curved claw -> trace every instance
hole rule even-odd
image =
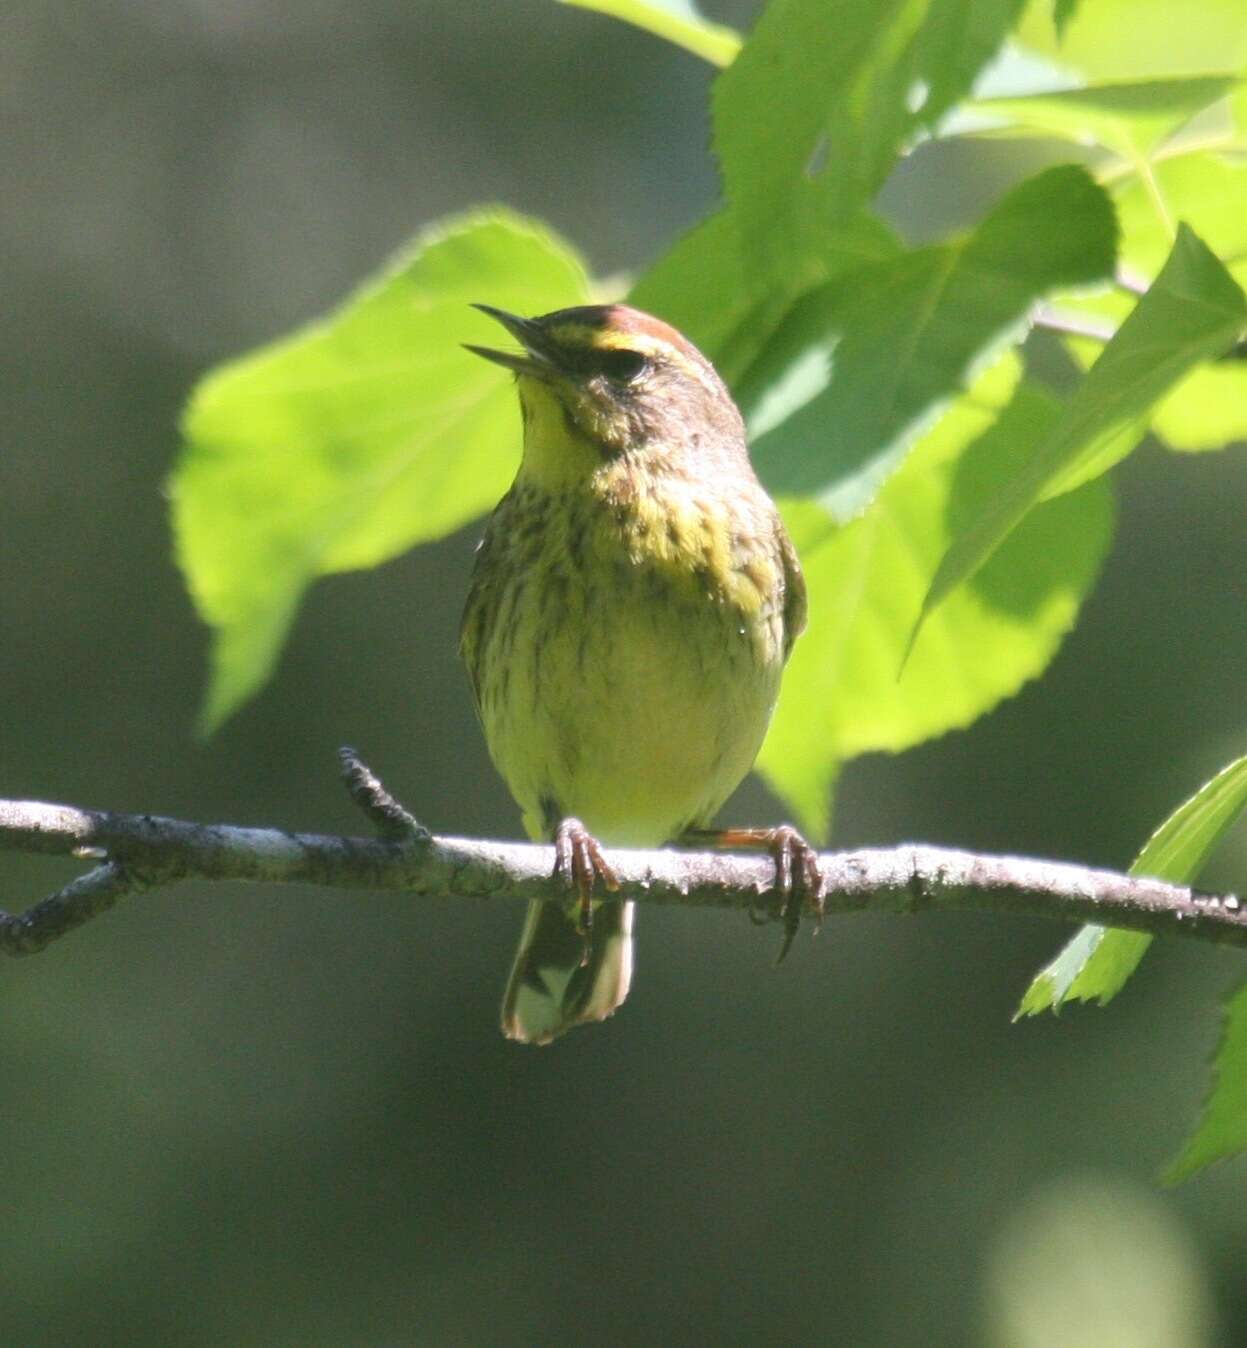
[[[694,829],[683,834],[684,840],[694,845],[709,843],[719,847],[765,849],[773,858],[776,867],[775,888],[783,900],[778,917],[784,923],[784,936],[776,963],[782,962],[790,949],[799,927],[803,908],[808,907],[816,920],[815,932],[820,930],[824,911],[823,898],[823,880],[819,866],[817,852],[796,829],[788,824],[770,828],[732,829],[721,831]],[[749,919],[756,925],[765,925],[772,917],[760,917],[757,904],[750,904]]]
[[[577,818],[569,817],[560,822],[554,840],[556,858],[553,872],[576,898],[576,928],[585,941],[583,963],[587,961],[593,917],[592,894],[598,879],[610,893],[619,890],[619,879],[605,858],[600,845]]]
[[[783,912],[784,935],[775,965],[782,963],[789,951],[798,931],[803,907],[808,904],[815,917],[815,932],[821,929],[823,914],[822,879],[816,851],[794,827],[783,824],[771,830],[767,845],[776,863],[776,886],[785,897]]]

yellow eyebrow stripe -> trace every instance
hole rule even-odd
[[[550,329],[550,338],[558,345],[599,350],[627,349],[644,354],[679,354],[676,347],[670,342],[646,333],[572,323],[565,323]]]

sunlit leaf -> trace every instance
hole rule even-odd
[[[1189,370],[1227,348],[1247,321],[1247,299],[1223,265],[1187,227],[1182,227],[1165,267],[1075,391],[1057,425],[1015,479],[1002,490],[958,534],[936,574],[922,609],[924,621],[939,603],[986,560],[1035,503],[1056,490],[1068,489],[1094,472],[1101,472],[1130,447],[1122,432],[1138,422]]]
[[[872,199],[903,146],[920,128],[929,127],[970,87],[977,73],[995,53],[1019,11],[1021,0],[863,0],[851,5],[828,5],[825,0],[772,0],[738,58],[716,83],[713,102],[715,146],[722,167],[726,199],[736,209],[742,243],[755,267],[782,275],[794,232],[849,219]]]
[[[1247,805],[1247,756],[1234,761],[1171,814],[1148,840],[1129,872],[1181,884],[1192,884],[1214,848]],[[1018,1017],[1058,1009],[1065,1001],[1097,1001],[1103,1006],[1120,991],[1153,941],[1150,935],[1089,924],[1080,929],[1055,959],[1033,979],[1017,1012]]]
[[[1184,220],[1233,273],[1247,274],[1247,164],[1242,157],[1217,152],[1160,159],[1152,167],[1153,183],[1143,183],[1135,174],[1115,189],[1114,196],[1123,230],[1123,260],[1140,276],[1154,275],[1164,263],[1173,243],[1172,225]]]
[[[1151,429],[1173,449],[1187,452],[1221,448],[1233,443],[1247,441],[1247,360],[1239,359],[1201,367],[1190,374],[1157,408],[1151,422]]]
[[[722,67],[729,65],[740,50],[741,38],[732,28],[705,19],[691,0],[560,0],[560,2],[595,11],[623,20],[683,48],[713,64]]]
[[[1247,286],[1247,160],[1218,152],[1162,159],[1154,165],[1150,186],[1134,177],[1117,188],[1115,198],[1122,227],[1122,261],[1129,274],[1148,277],[1160,269],[1172,241],[1158,210],[1157,197],[1167,217],[1187,221],[1218,256],[1240,286]],[[1174,449],[1189,451],[1219,449],[1232,442],[1247,439],[1247,361],[1198,366],[1153,408],[1150,427]],[[1130,310],[1132,299],[1121,292],[1071,300],[1070,307],[1120,321]],[[1093,347],[1070,343],[1077,358],[1089,365],[1098,353]]]
[[[579,263],[567,247],[519,217],[494,213],[459,219],[426,236],[328,318],[213,372],[197,387],[184,417],[185,446],[170,483],[178,560],[200,613],[213,629],[212,671],[202,724],[213,729],[267,680],[305,587],[319,575],[378,564],[418,542],[442,536],[487,508],[502,494],[517,463],[519,425],[508,375],[461,350],[461,340],[497,341],[497,327],[467,306],[477,299],[529,314],[583,301],[587,285]]]
[[[795,236],[783,278],[772,278],[752,267],[748,256],[740,249],[738,223],[729,207],[707,218],[682,238],[639,280],[628,299],[639,308],[663,316],[707,354],[739,397],[742,376],[757,359],[796,300],[811,289],[844,272],[898,255],[901,246],[889,229],[865,210],[834,229],[812,229]]]
[[[985,98],[966,104],[967,118],[981,119],[986,125],[1068,139],[1082,145],[1099,145],[1129,159],[1149,152],[1199,112],[1226,95],[1240,80],[1234,72],[1195,77],[1109,83],[1017,97]]]
[[[920,442],[863,515],[841,527],[813,501],[786,501],[785,512],[816,602],[788,669],[777,714],[758,767],[814,837],[824,833],[832,783],[841,761],[871,750],[899,750],[972,721],[1045,668],[1093,582],[1111,534],[1111,498],[1103,481],[1037,509],[986,568],[934,615],[928,640],[919,645],[900,679],[897,675],[921,598],[957,521],[992,495],[1043,435],[1060,410],[1050,396],[1025,384],[1015,389],[1016,364],[1010,356],[985,373]]]
[[[1003,341],[1019,336],[1019,326],[1037,299],[1058,287],[1085,284],[1111,276],[1116,254],[1116,222],[1109,198],[1080,167],[1064,166],[1039,174],[1012,191],[967,236],[849,272],[806,296],[788,316],[739,386],[746,413],[759,401],[764,391],[813,350],[822,367],[824,388],[755,442],[755,460],[771,488],[784,494],[814,497],[835,520],[846,521],[865,506],[917,437],[961,389],[975,364],[987,361]]]
[[[1129,80],[1206,73],[1247,67],[1247,27],[1241,0],[1185,0],[1179,9],[1169,0],[1082,0],[1058,35],[1052,22],[1052,0],[1030,0],[1017,34],[1025,45],[1092,80],[1113,79]]]
[[[1077,10],[1080,0],[1054,0],[1053,9],[1053,25],[1059,41],[1067,27]]]

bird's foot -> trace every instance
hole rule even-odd
[[[691,842],[708,842],[718,847],[760,849],[769,852],[775,863],[775,888],[781,898],[780,918],[784,926],[784,934],[776,964],[781,963],[789,952],[799,928],[802,912],[807,907],[815,919],[815,932],[820,929],[823,916],[823,882],[816,851],[795,828],[788,824],[769,828],[742,828],[723,830],[691,831],[685,838]],[[756,922],[764,922],[770,919],[759,919],[752,908],[749,915]]]
[[[582,964],[587,960],[593,918],[592,897],[596,881],[600,880],[607,891],[614,892],[619,889],[619,881],[604,856],[600,845],[577,818],[569,817],[559,822],[554,841],[556,856],[553,876],[561,881],[575,900],[575,923],[578,932],[585,940]]]

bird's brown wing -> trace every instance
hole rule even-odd
[[[787,660],[797,638],[804,630],[807,624],[808,606],[806,586],[797,553],[785,529],[780,523],[777,530],[784,578],[784,602],[783,607],[784,629],[784,655]]]

